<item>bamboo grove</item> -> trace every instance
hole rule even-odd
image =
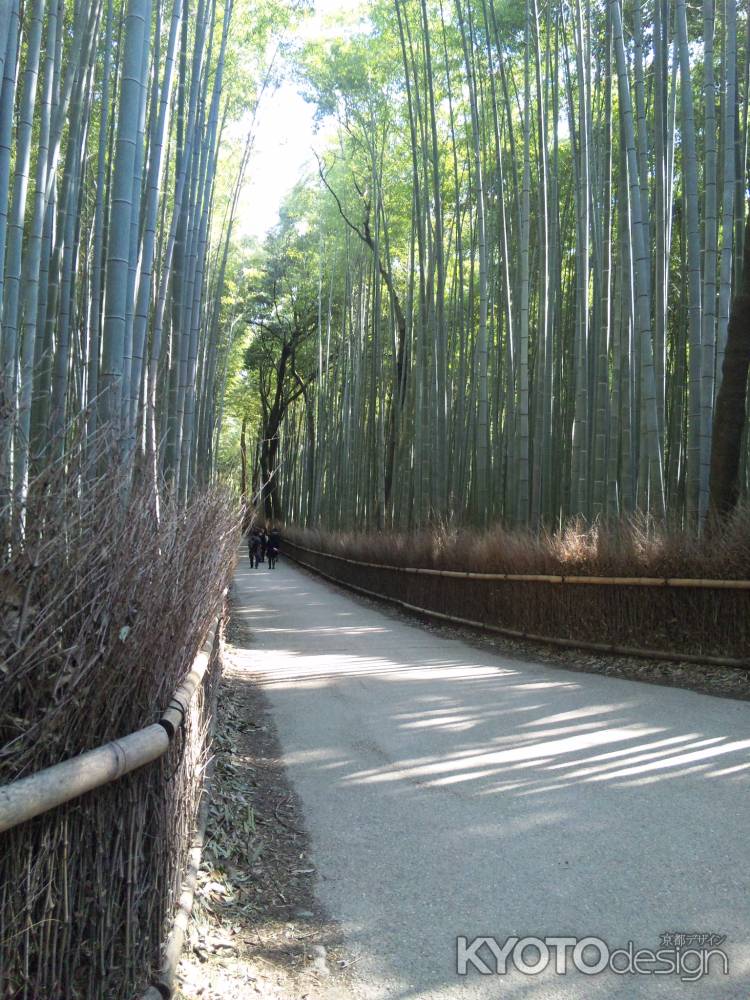
[[[151,478],[156,496],[165,482],[184,501],[196,485],[205,484],[212,475],[225,345],[221,312],[222,293],[237,200],[252,140],[227,145],[225,128],[256,100],[271,24],[245,3],[219,0],[0,0],[0,297],[1,305],[0,507],[5,538],[22,535],[29,483],[74,446],[83,447],[92,478],[101,478],[112,465]],[[225,88],[227,66],[233,74],[233,85]]]
[[[255,332],[245,360],[246,377],[261,388],[256,484],[272,510],[300,523],[347,528],[414,527],[433,519],[554,525],[569,516],[610,517],[640,510],[696,526],[707,508],[713,414],[721,377],[731,305],[742,271],[748,149],[748,17],[734,0],[687,5],[685,0],[527,0],[525,6],[498,0],[378,0],[349,37],[306,45],[298,52],[298,72],[321,117],[335,116],[338,136],[321,155],[319,173],[293,194],[248,297],[248,318]],[[746,436],[742,448],[742,483],[748,476]]]

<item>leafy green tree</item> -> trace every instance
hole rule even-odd
[[[244,354],[244,367],[257,387],[260,405],[258,456],[253,492],[270,520],[282,514],[279,483],[279,451],[281,427],[290,406],[301,396],[309,410],[311,402],[310,389],[316,375],[314,341],[318,317],[318,291],[311,265],[315,256],[314,239],[303,218],[297,217],[287,208],[277,229],[266,241],[256,279],[248,291],[245,317],[254,334]]]

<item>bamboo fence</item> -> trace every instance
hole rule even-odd
[[[20,885],[3,884],[0,894],[0,997],[54,1000],[101,997],[129,999],[153,980],[160,995],[172,995],[174,963],[168,951],[180,937],[173,932],[164,948],[166,930],[185,891],[182,874],[195,849],[193,839],[209,749],[215,685],[221,672],[216,625],[157,723],[0,788],[0,831],[5,860],[25,874]]]
[[[393,565],[362,561],[312,548],[285,539],[285,549],[295,561],[331,580],[371,596],[383,599],[416,613],[520,639],[564,647],[657,660],[673,660],[743,669],[750,669],[750,580],[486,573]],[[294,555],[294,551],[308,553],[308,561]]]

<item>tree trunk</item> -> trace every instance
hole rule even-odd
[[[739,474],[742,436],[746,418],[747,381],[750,364],[750,254],[746,250],[750,244],[750,212],[746,220],[742,281],[734,300],[729,320],[721,383],[717,398],[713,430],[710,474],[709,519],[716,520],[726,517],[736,506],[739,495]]]

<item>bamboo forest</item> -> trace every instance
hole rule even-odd
[[[252,122],[243,141],[234,127],[273,79],[275,56],[297,11],[158,3],[30,4],[3,4],[3,76],[0,157],[3,435],[0,468],[3,510],[22,519],[29,479],[79,432],[96,444],[102,429],[117,460],[172,485],[182,499],[216,475],[226,383],[231,419],[241,421],[252,486],[275,513],[313,526],[408,529],[445,518],[471,523],[559,524],[572,514],[593,518],[642,510],[698,526],[708,509],[712,435],[734,298],[742,282],[747,166],[747,15],[732,2],[693,10],[684,2],[564,4],[373,3],[339,33],[300,43],[285,60],[328,130],[316,164],[284,199],[279,223],[261,244],[234,237],[239,194],[252,161]],[[744,489],[748,473],[746,435],[740,447],[737,489]],[[234,478],[239,464],[236,425],[228,440]]]
[[[750,986],[747,860],[750,670],[750,11],[737,0],[0,0],[0,1000],[145,1000],[525,998],[650,997],[644,962],[668,962],[676,998],[689,978],[705,980],[703,997],[745,997]],[[619,970],[614,958],[661,941],[662,949]]]
[[[303,47],[297,59],[306,94],[321,114],[336,117],[337,134],[319,154],[319,174],[293,192],[256,265],[261,275],[247,284],[249,317],[256,330],[246,356],[247,372],[260,393],[262,420],[248,446],[259,453],[254,466],[276,509],[296,521],[333,528],[415,527],[444,517],[477,523],[558,524],[571,514],[593,518],[644,510],[696,526],[708,509],[712,433],[734,294],[741,287],[747,174],[747,17],[731,3],[689,11],[686,3],[507,4],[455,2],[371,4],[367,26],[347,38]],[[748,445],[744,439],[739,477],[746,486]]]

